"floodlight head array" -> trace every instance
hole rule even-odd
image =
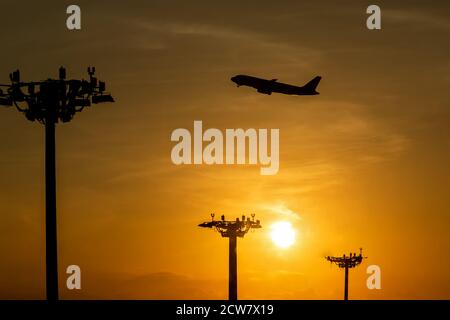
[[[344,254],[344,255],[339,257],[327,256],[326,259],[327,260],[332,263],[336,264],[339,268],[354,268],[362,263],[363,259],[367,258],[368,257],[363,257],[362,252],[362,248],[360,248],[360,252],[358,256],[356,253],[350,253],[349,257]]]
[[[236,220],[226,221],[224,215],[221,216],[221,220],[218,221],[214,220],[214,214],[211,214],[212,220],[208,222],[205,222],[198,225],[201,227],[210,228],[214,228],[224,237],[232,237],[234,236],[239,237],[243,237],[250,229],[254,229],[261,228],[260,220],[254,220],[254,214],[251,215],[252,219],[243,215],[241,221],[238,217]]]
[[[66,69],[63,67],[59,67],[59,79],[48,79],[43,81],[33,82],[21,82],[19,69],[10,74],[11,85],[0,85],[0,87],[6,88],[6,93],[0,88],[0,105],[9,107],[14,105],[20,112],[24,113],[26,118],[31,121],[37,121],[44,124],[48,121],[53,121],[54,123],[71,121],[76,112],[80,112],[85,108],[95,104],[107,102],[114,102],[113,96],[105,92],[106,86],[104,82],[100,81],[95,77],[95,68],[88,67],[89,80],[66,80]]]

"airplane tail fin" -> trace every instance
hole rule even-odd
[[[321,76],[317,76],[314,78],[305,85],[303,87],[304,89],[309,90],[313,92],[315,92],[316,89],[321,79]]]

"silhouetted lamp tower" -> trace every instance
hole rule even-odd
[[[344,255],[340,257],[336,257],[328,256],[325,258],[332,263],[336,264],[339,268],[344,268],[345,270],[345,275],[344,296],[344,300],[348,300],[348,279],[349,275],[348,273],[350,268],[354,268],[362,263],[363,259],[368,257],[363,257],[362,254],[362,248],[360,248],[360,252],[358,256],[356,253],[350,253],[349,257],[344,254]]]
[[[0,89],[0,105],[8,107],[15,106],[18,111],[22,112],[29,121],[37,121],[45,126],[45,153],[46,219],[46,291],[48,300],[58,300],[57,230],[56,209],[56,184],[55,161],[55,125],[60,122],[69,122],[77,112],[81,112],[85,107],[104,102],[115,102],[110,94],[105,93],[105,83],[94,78],[95,68],[88,68],[89,80],[66,80],[66,70],[62,66],[59,70],[59,78],[33,82],[21,82],[19,70],[10,74],[11,85],[0,85],[0,88],[5,88],[6,92]]]
[[[251,229],[261,228],[260,221],[258,220],[254,221],[254,214],[251,215],[252,219],[242,216],[242,221],[237,218],[233,221],[226,221],[224,215],[221,216],[221,220],[219,221],[214,220],[214,214],[211,214],[212,221],[199,224],[200,227],[210,228],[214,228],[222,235],[220,236],[229,238],[229,300],[237,300],[237,237],[243,238],[246,233]]]

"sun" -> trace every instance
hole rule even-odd
[[[294,244],[295,241],[296,233],[291,223],[286,221],[279,221],[271,225],[271,230],[270,234],[271,238],[275,245],[281,248],[287,248]]]

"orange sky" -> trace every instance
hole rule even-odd
[[[382,11],[382,31],[368,31],[365,26],[367,3],[355,1],[302,3],[298,1],[227,1],[220,4],[209,1],[136,1],[118,4],[107,1],[77,1],[82,10],[82,31],[68,32],[65,26],[67,0],[56,6],[46,1],[28,5],[10,2],[2,4],[2,12],[9,12],[0,22],[2,43],[0,83],[8,82],[8,73],[20,67],[24,81],[56,76],[59,65],[68,67],[68,77],[86,77],[86,66],[96,65],[98,78],[105,80],[117,103],[90,108],[57,129],[59,258],[62,298],[182,299],[225,299],[227,295],[227,241],[214,232],[196,227],[213,212],[232,218],[254,212],[264,227],[238,240],[239,297],[243,299],[342,299],[343,271],[325,262],[324,255],[341,254],[363,247],[368,258],[360,268],[350,271],[350,299],[385,299],[450,298],[450,170],[450,117],[449,4],[438,0],[431,4],[378,1]],[[0,298],[41,298],[45,297],[43,128],[9,108],[0,110]],[[280,170],[276,176],[260,176],[258,166],[174,166],[171,161],[171,132],[178,127],[192,130],[193,120],[202,120],[204,128],[280,128]],[[249,88],[236,88],[229,78],[239,72],[301,85],[316,75],[324,77],[318,88],[319,96],[262,95]],[[269,225],[278,220],[291,220],[299,234],[295,245],[282,251],[269,238]],[[82,271],[82,291],[76,292],[64,289],[66,265],[78,264]],[[381,266],[382,290],[367,290],[365,268],[372,263]]]

